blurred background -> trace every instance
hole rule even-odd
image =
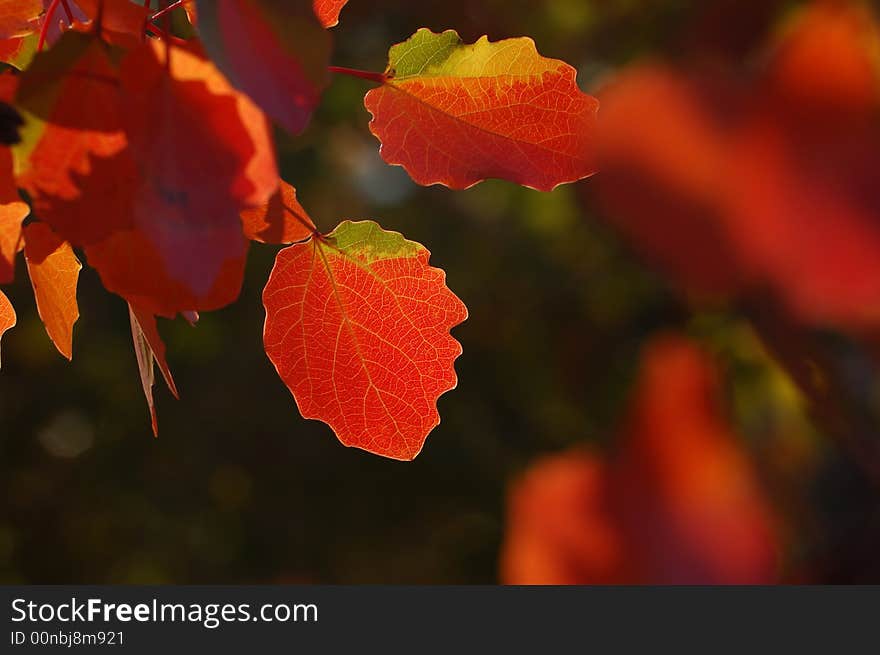
[[[471,314],[454,333],[465,349],[457,364],[459,387],[440,399],[441,422],[414,463],[393,462],[341,446],[326,425],[302,419],[263,351],[261,292],[278,248],[253,245],[245,285],[237,304],[202,316],[198,326],[160,320],[181,401],[157,385],[160,437],[154,440],[138,377],[125,302],[104,292],[93,269],[82,270],[72,365],[58,357],[39,320],[22,262],[8,294],[18,310],[19,326],[4,336],[0,396],[0,582],[9,583],[446,583],[642,581],[880,582],[880,493],[867,456],[877,441],[874,418],[877,393],[871,341],[826,328],[808,332],[844,383],[842,393],[858,407],[859,444],[833,437],[746,312],[733,301],[694,302],[667,281],[607,219],[591,179],[545,194],[490,180],[464,192],[418,187],[402,170],[383,164],[362,103],[368,84],[341,76],[334,80],[310,129],[296,140],[278,132],[280,167],[320,229],[330,231],[340,220],[369,218],[426,245]],[[647,345],[672,332],[703,354],[713,376],[713,426],[748,481],[750,507],[759,505],[765,550],[759,574],[702,575],[683,561],[674,569],[633,568],[628,576],[539,576],[528,559],[580,557],[540,541],[561,526],[537,526],[516,551],[514,528],[542,509],[564,527],[598,511],[599,528],[631,544],[616,550],[635,558],[633,543],[657,544],[662,532],[651,486],[619,512],[613,498],[597,510],[578,495],[619,493],[648,478],[632,471],[598,491],[543,491],[536,509],[507,499],[521,496],[527,470],[562,453],[587,453],[597,461],[622,449],[647,387],[640,373]],[[335,30],[335,65],[384,70],[388,48],[422,27],[458,30],[465,41],[531,35],[543,55],[571,62],[583,89],[595,94],[623,68],[645,57],[751,66],[754,52],[800,3],[779,1],[551,0],[422,3],[350,0]],[[695,493],[712,493],[730,477],[712,467]],[[705,464],[698,456],[670,465],[684,478]],[[629,457],[655,461],[650,448]]]

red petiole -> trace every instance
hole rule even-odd
[[[329,66],[328,70],[333,73],[341,74],[382,84],[387,81],[388,77],[385,73],[378,73],[342,67],[333,66]]]

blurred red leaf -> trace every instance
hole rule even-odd
[[[456,386],[454,361],[462,351],[460,345],[448,332],[466,318],[468,311],[458,298],[445,286],[445,272],[428,265],[429,252],[419,244],[404,239],[399,233],[383,231],[376,223],[344,221],[332,234],[281,250],[263,294],[266,317],[263,340],[267,354],[295,398],[302,416],[327,422],[343,444],[395,459],[412,460],[421,450],[429,432],[440,422],[436,404],[438,397]]]
[[[44,223],[33,223],[24,228],[24,249],[28,272],[32,283],[38,311],[50,338],[60,353],[68,359],[72,359],[73,327],[79,316],[76,292],[79,274],[82,267],[69,245],[59,237]]]
[[[746,117],[732,154],[729,230],[746,266],[758,271],[772,285],[795,314],[812,323],[856,326],[876,325],[880,318],[880,188],[877,184],[877,172],[880,168],[880,83],[880,32],[875,18],[863,4],[819,2],[801,15],[781,41],[754,96],[755,107]]]
[[[603,173],[598,185],[610,219],[684,289],[701,293],[750,293],[761,285],[774,290],[793,314],[811,323],[856,326],[876,323],[880,316],[880,193],[874,179],[880,163],[880,68],[875,57],[880,45],[877,25],[866,4],[818,1],[799,13],[783,33],[762,71],[746,81],[714,71],[712,77],[680,74],[668,68],[647,65],[625,75],[603,97],[604,109],[599,149]]]
[[[388,68],[383,84],[366,95],[365,106],[374,115],[369,127],[382,144],[381,153],[387,163],[403,166],[416,182],[423,185],[440,184],[457,189],[467,188],[487,178],[501,178],[541,190],[549,190],[562,183],[575,181],[595,173],[593,143],[598,102],[578,89],[575,69],[561,61],[540,57],[531,38],[512,39],[491,43],[485,36],[473,45],[463,44],[454,30],[438,34],[423,28],[405,42],[390,48]]]
[[[718,405],[718,381],[712,362],[688,341],[670,336],[651,343],[644,356],[641,375],[622,435],[622,449],[613,459],[580,451],[548,458],[535,465],[510,493],[508,531],[502,555],[502,578],[506,583],[547,584],[690,584],[770,583],[776,580],[777,548],[771,511],[762,495],[754,471]]]
[[[709,296],[733,292],[741,286],[745,278],[721,220],[727,189],[729,144],[726,137],[725,117],[709,111],[707,107],[735,108],[738,98],[732,85],[697,83],[660,66],[646,66],[623,73],[602,95],[603,108],[598,142],[603,174],[597,178],[608,219],[633,242],[635,248],[650,259],[679,285],[690,293]],[[646,102],[652,107],[649,114],[645,113]]]
[[[330,37],[317,20],[310,0],[229,0],[199,4],[198,28],[213,59],[235,85],[250,96],[272,118],[294,135],[305,129],[328,81],[327,72],[331,46]]]

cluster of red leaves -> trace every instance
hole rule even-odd
[[[11,122],[4,127],[15,147],[0,151],[0,282],[11,281],[16,253],[23,248],[42,320],[59,351],[71,358],[79,263],[73,249],[80,249],[107,289],[128,302],[135,349],[155,432],[157,425],[152,393],[154,360],[176,396],[155,318],[183,316],[193,324],[200,313],[226,306],[239,296],[249,243],[298,244],[280,253],[265,292],[265,348],[305,416],[328,422],[343,443],[402,460],[415,457],[438,421],[437,397],[456,385],[454,361],[462,350],[448,331],[467,317],[464,305],[446,288],[444,272],[428,266],[428,250],[370,222],[348,223],[321,235],[277,172],[270,120],[297,135],[306,128],[334,69],[380,83],[365,99],[387,161],[404,165],[417,182],[461,188],[495,176],[544,190],[593,173],[590,142],[598,103],[577,88],[573,67],[540,56],[530,38],[464,45],[454,32],[435,34],[425,29],[390,50],[388,70],[383,74],[328,68],[332,42],[327,28],[336,25],[346,0],[232,0],[221,2],[168,1],[159,8],[128,0],[37,0],[0,4],[0,58],[22,72],[5,71],[0,89]],[[168,33],[170,13],[182,10],[199,36],[186,41]],[[3,296],[0,333],[15,324],[14,311]]]
[[[609,457],[583,450],[550,457],[535,464],[510,492],[508,530],[501,560],[501,578],[511,584],[714,584],[771,583],[777,580],[778,545],[774,519],[747,456],[740,449],[740,438],[731,430],[719,405],[717,376],[712,360],[686,339],[669,336],[659,338],[646,347],[640,378],[618,441],[620,450]]]
[[[602,173],[599,189],[610,219],[650,258],[691,295],[745,295],[770,291],[777,296],[793,315],[809,323],[855,327],[875,324],[880,316],[880,190],[875,180],[880,164],[880,30],[868,6],[859,2],[821,1],[801,11],[779,32],[757,70],[750,75],[719,69],[684,72],[663,64],[644,64],[620,76],[603,96],[602,128],[598,134]]]

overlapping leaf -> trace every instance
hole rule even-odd
[[[43,12],[43,0],[0,0],[0,39],[5,39],[25,36],[33,32],[40,16]]]
[[[341,10],[347,4],[348,0],[313,0],[313,5],[314,11],[320,22],[325,28],[329,28],[338,24]]]
[[[127,48],[137,47],[144,39],[144,31],[150,12],[145,6],[143,2],[134,3],[129,0],[76,0],[77,5],[81,8],[86,17],[93,21],[100,19],[100,34],[103,39],[111,44]]]
[[[107,288],[154,313],[169,316],[181,311],[218,308],[237,298],[246,248],[238,215],[239,210],[265,201],[278,184],[273,151],[265,117],[246,97],[234,91],[216,69],[195,50],[172,47],[170,66],[165,66],[165,47],[148,43],[131,52],[123,61],[124,83],[106,55],[106,47],[89,35],[69,33],[32,68],[36,90],[31,94],[23,82],[19,97],[22,106],[49,119],[35,148],[23,157],[28,165],[19,180],[32,195],[39,215],[73,243],[86,247],[90,263],[97,268]],[[55,75],[61,90],[37,84],[40,69]],[[64,58],[67,43],[82,56]]]
[[[13,307],[7,296],[0,290],[0,341],[2,341],[3,334],[16,325],[17,318]]]
[[[455,361],[462,349],[448,332],[467,317],[466,307],[445,287],[443,271],[428,265],[429,252],[423,247],[369,221],[354,223],[346,220],[332,234],[289,247],[279,254],[263,295],[266,312],[264,343],[268,355],[293,395],[303,416],[327,422],[343,444],[395,459],[411,460],[420,452],[429,432],[438,424],[437,397],[456,386]]]
[[[267,203],[261,206],[243,211],[241,217],[244,234],[247,238],[261,243],[282,244],[290,244],[307,239],[314,233],[315,227],[310,218],[298,201],[295,188],[282,180],[277,191]]]
[[[485,36],[473,45],[463,44],[454,30],[438,34],[422,28],[407,41],[392,47],[383,85],[367,94],[364,105],[374,115],[370,127],[382,144],[382,155],[386,162],[403,166],[414,180],[422,185],[439,184],[458,189],[469,187],[487,178],[501,178],[541,190],[550,190],[560,184],[579,180],[595,172],[593,144],[598,102],[578,89],[575,69],[561,61],[541,57],[530,38],[510,39],[492,43]]]
[[[27,217],[29,210],[27,204],[22,201],[12,181],[12,158],[7,148],[0,147],[0,284],[11,282],[13,278],[15,257],[22,247],[22,221]]]
[[[291,133],[298,134],[305,129],[327,83],[327,67],[330,51],[330,38],[315,16],[311,0],[229,0],[222,2],[199,3],[198,28],[213,59],[235,85],[254,99],[267,114]]]
[[[79,274],[82,267],[69,244],[60,239],[48,226],[42,223],[32,223],[25,228],[24,235],[25,245],[24,249],[26,262],[36,301],[38,312],[52,341],[60,353],[68,359],[72,359],[73,326],[79,317],[79,313],[76,292]]]
[[[126,169],[97,170],[106,158],[123,158],[127,143],[122,123],[118,68],[106,46],[91,34],[69,31],[49,50],[38,55],[31,66],[22,76],[15,103],[27,119],[23,143],[16,148],[19,172],[18,183],[30,194],[37,215],[65,239],[78,246],[90,244],[131,223],[131,215],[127,208],[130,181],[119,182]]]
[[[762,494],[757,477],[717,405],[718,381],[712,362],[690,343],[674,336],[653,342],[646,352],[635,397],[622,432],[623,448],[615,457],[605,458],[592,452],[572,452],[539,462],[512,491],[502,563],[502,581],[515,584],[730,584],[771,583],[777,580],[776,564],[778,547],[772,513]]]

